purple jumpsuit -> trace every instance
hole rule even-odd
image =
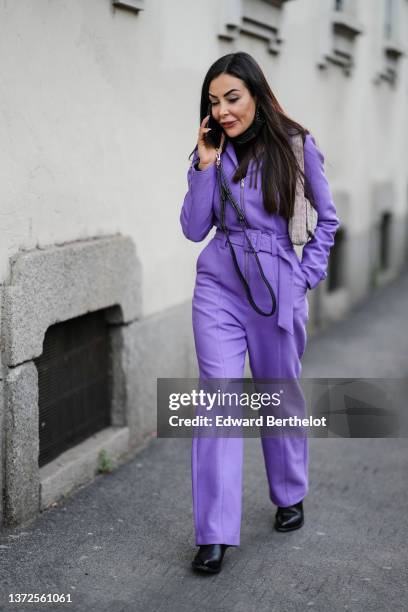
[[[261,175],[257,176],[257,188],[249,187],[249,177],[255,166],[254,159],[250,161],[246,177],[238,183],[231,181],[239,162],[230,140],[221,156],[224,172],[235,200],[243,209],[251,228],[248,232],[268,280],[277,297],[277,309],[274,315],[267,317],[258,314],[251,306],[235,269],[225,236],[220,230],[220,203],[215,163],[200,172],[194,167],[199,158],[196,151],[187,175],[188,189],[181,211],[180,220],[184,236],[195,242],[202,241],[216,224],[217,231],[198,257],[192,319],[200,379],[243,378],[246,350],[254,379],[300,378],[302,357],[306,344],[306,326],[308,319],[307,289],[314,289],[327,275],[327,262],[339,222],[328,182],[324,172],[324,158],[312,136],[307,134],[304,147],[305,195],[312,199],[318,212],[318,221],[314,238],[304,246],[301,263],[289,238],[287,220],[278,214],[270,215],[264,210],[261,186]],[[191,461],[193,502],[196,545],[220,543],[239,546],[241,525],[243,437],[193,437]],[[261,437],[271,502],[279,506],[294,505],[304,498],[308,490],[308,437]],[[242,241],[243,234],[230,202],[226,206],[225,219],[240,266],[249,282],[255,303],[266,312],[271,309],[271,298],[259,275],[253,256]]]

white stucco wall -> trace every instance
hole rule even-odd
[[[145,10],[137,15],[111,7],[111,0],[0,0],[0,283],[8,276],[8,258],[19,250],[119,232],[133,237],[142,263],[144,312],[145,316],[192,297],[196,255],[202,247],[184,240],[179,223],[179,213],[187,185],[188,156],[197,139],[199,102],[202,80],[210,64],[225,53],[244,49],[253,54],[262,66],[277,97],[286,111],[314,134],[325,155],[327,176],[333,189],[342,188],[352,193],[352,231],[362,232],[369,221],[372,184],[377,181],[392,181],[396,189],[396,207],[402,216],[407,209],[407,171],[405,147],[408,101],[407,58],[403,57],[397,89],[372,84],[374,75],[381,63],[382,0],[360,0],[357,7],[366,32],[357,39],[355,71],[347,78],[335,65],[322,72],[316,66],[326,27],[325,22],[331,2],[303,0],[288,1],[283,10],[282,34],[285,39],[279,57],[270,55],[262,41],[242,37],[234,43],[217,40],[221,1],[209,0],[204,4],[187,0],[145,0]],[[400,41],[408,40],[408,2],[401,0]]]

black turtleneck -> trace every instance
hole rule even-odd
[[[250,148],[252,144],[252,140],[242,144],[237,143],[239,142],[234,142],[234,138],[230,139],[232,143],[237,157],[238,162],[238,166],[239,165],[246,154],[247,152]]]
[[[249,141],[245,143],[241,144],[234,142],[233,138],[228,139],[230,140],[234,148],[238,163],[238,166],[241,162],[241,161],[246,154],[249,148],[251,147],[252,141]],[[195,168],[200,171],[198,167],[199,162],[200,161],[196,162]]]

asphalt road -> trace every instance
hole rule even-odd
[[[227,549],[221,574],[213,576],[193,574],[189,565],[196,551],[191,507],[190,440],[155,439],[133,460],[107,476],[99,476],[94,483],[25,526],[3,530],[0,535],[0,610],[28,609],[33,610],[189,612],[193,610],[279,612],[314,610],[321,611],[407,612],[408,608],[408,438],[370,439],[310,439],[310,489],[305,501],[305,527],[289,534],[276,533],[272,527],[275,508],[268,499],[267,483],[259,439],[245,439],[243,516],[240,547]],[[309,341],[303,363],[303,377],[403,377],[408,375],[408,274],[374,293],[345,319]],[[9,605],[9,593],[69,593],[73,603]]]

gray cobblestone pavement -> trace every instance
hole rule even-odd
[[[408,439],[310,439],[310,489],[305,501],[305,527],[286,535],[272,530],[275,507],[269,502],[260,439],[245,439],[244,496],[241,547],[227,549],[222,572],[216,576],[196,575],[189,568],[195,552],[190,483],[190,440],[154,440],[133,460],[109,475],[98,477],[94,483],[24,527],[3,530],[0,539],[0,609],[107,611],[243,611],[379,611],[407,612],[408,606],[408,523],[407,519],[408,461]],[[340,322],[310,340],[303,362],[303,377],[402,377],[408,374],[408,331],[407,326],[408,274],[378,290]],[[71,593],[72,604],[8,605],[8,593]]]

